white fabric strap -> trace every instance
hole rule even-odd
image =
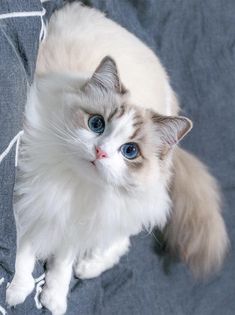
[[[18,17],[30,17],[39,16],[41,19],[41,28],[39,38],[41,42],[45,37],[46,35],[46,27],[43,18],[44,14],[45,16],[46,11],[43,7],[42,11],[32,11],[26,12],[28,11],[18,12],[13,12],[2,14],[0,14],[0,20],[3,19],[13,18]]]
[[[0,312],[2,315],[6,315],[7,313],[5,309],[0,305]]]
[[[14,145],[16,142],[16,146],[15,163],[16,167],[18,164],[18,154],[20,138],[22,136],[23,132],[23,130],[21,130],[10,142],[8,146],[0,155],[0,164],[3,160],[11,150],[11,149]]]
[[[36,292],[34,298],[35,304],[37,309],[41,309],[42,308],[42,304],[40,302],[39,297],[42,291],[42,288],[45,283],[45,274],[44,272],[41,276],[36,279],[35,280],[36,288]]]
[[[13,12],[2,14],[0,14],[0,19],[4,19],[18,17],[24,17],[39,16],[41,17],[45,15],[46,11],[43,7],[42,11],[30,11],[26,12],[28,11],[17,12]]]

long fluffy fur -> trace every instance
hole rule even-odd
[[[229,241],[224,222],[220,212],[221,204],[220,192],[216,181],[209,173],[206,167],[196,158],[181,148],[177,148],[174,153],[173,162],[173,177],[170,192],[173,204],[173,209],[171,217],[166,229],[166,236],[168,245],[173,253],[178,252],[183,260],[189,265],[196,277],[202,278],[219,270],[223,262],[224,258],[229,246]]]
[[[216,183],[199,161],[177,147],[177,143],[192,127],[190,120],[177,116],[179,107],[165,71],[159,60],[150,49],[134,36],[96,10],[84,7],[77,3],[67,5],[53,15],[49,23],[48,36],[40,48],[36,71],[38,76],[30,90],[26,111],[25,133],[23,138],[19,172],[16,185],[15,211],[18,236],[18,246],[15,275],[7,291],[7,300],[10,305],[21,304],[34,287],[32,273],[36,257],[51,261],[46,276],[46,282],[41,295],[41,302],[55,314],[64,314],[66,310],[66,299],[73,267],[78,277],[89,278],[97,276],[114,265],[128,249],[130,236],[154,225],[163,228],[167,221],[173,200],[174,209],[167,230],[169,245],[174,252],[178,250],[191,267],[195,274],[206,274],[220,267],[228,245],[228,240],[223,220],[220,213],[219,195]],[[131,141],[138,143],[141,153],[135,162],[127,161],[121,156],[120,149],[123,144]],[[89,129],[88,119],[92,113],[104,117],[106,128],[104,134],[96,135]],[[110,158],[96,161],[96,147],[102,147]],[[171,200],[168,189],[172,172]]]

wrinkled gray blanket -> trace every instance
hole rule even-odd
[[[68,301],[68,315],[128,315],[132,314],[147,315],[235,315],[235,254],[234,250],[235,230],[235,104],[235,4],[234,0],[119,0],[91,0],[84,3],[97,7],[143,40],[159,55],[169,74],[172,85],[179,97],[183,113],[190,117],[194,122],[194,129],[184,142],[183,146],[193,152],[205,162],[220,182],[224,196],[223,209],[231,240],[231,250],[223,269],[219,275],[204,283],[196,283],[185,266],[178,262],[172,262],[153,236],[144,233],[132,239],[131,251],[122,259],[120,264],[97,279],[82,281],[73,278]],[[62,1],[17,0],[13,1],[0,0],[0,155],[0,260],[0,315],[6,308],[7,314],[21,315],[49,314],[48,310],[36,308],[34,298],[35,290],[24,304],[8,310],[5,304],[5,293],[7,282],[11,280],[14,270],[15,248],[15,227],[12,209],[12,195],[14,179],[15,148],[22,125],[23,110],[26,98],[27,85],[32,82],[39,40],[44,36],[43,18],[48,18],[54,9],[61,5]],[[35,273],[35,277],[39,276],[44,270],[39,264]],[[47,13],[43,10],[42,5],[47,9]]]

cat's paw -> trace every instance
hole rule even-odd
[[[19,304],[23,303],[27,296],[33,291],[35,284],[34,278],[31,276],[27,279],[22,279],[14,278],[9,286],[6,291],[6,303],[10,306],[15,306],[18,304]]]
[[[44,307],[45,307],[52,312],[52,315],[61,315],[65,314],[67,307],[67,301],[66,294],[61,293],[59,288],[57,289],[51,287],[45,286],[43,289],[43,290],[40,297],[40,301]]]
[[[104,262],[93,260],[83,260],[79,262],[75,268],[75,275],[80,279],[89,279],[94,278],[99,276],[107,269],[105,264],[104,263]]]

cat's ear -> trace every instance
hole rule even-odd
[[[120,80],[118,71],[117,66],[115,62],[110,56],[105,56],[102,60],[97,68],[91,78],[87,83],[85,87],[85,88],[90,87],[96,87],[107,90],[112,90],[118,93],[122,94],[126,93],[126,90],[122,84]]]
[[[160,147],[161,153],[161,157],[163,158],[173,146],[179,142],[192,128],[193,124],[191,120],[185,117],[181,116],[162,116],[155,113],[151,114],[152,121],[154,125],[158,138],[160,135],[161,149]]]

